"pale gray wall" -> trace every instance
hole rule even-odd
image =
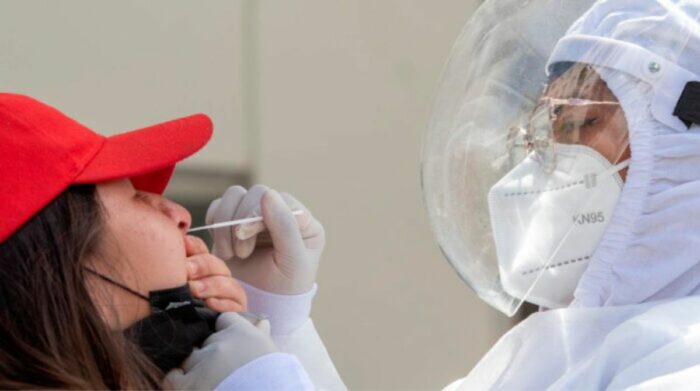
[[[209,112],[216,124],[215,140],[196,157],[182,165],[192,171],[251,172],[256,180],[295,194],[325,223],[329,240],[319,277],[320,289],[312,315],[346,383],[353,389],[436,389],[465,374],[511,323],[475,298],[461,282],[440,255],[429,230],[419,185],[419,151],[438,77],[453,40],[475,7],[476,0],[392,0],[188,1],[184,0],[114,1],[74,0],[54,1],[0,0],[0,90],[23,91],[53,104],[97,130],[110,134],[196,111]],[[201,194],[200,183],[190,182],[191,173],[175,179],[176,194]]]
[[[240,1],[214,0],[199,1],[139,0],[106,1],[102,0],[0,0],[0,86],[2,90],[26,93],[52,104],[96,130],[108,134],[128,130],[164,120],[197,112],[207,112],[214,120],[218,131],[210,144],[186,165],[205,166],[239,166],[248,162],[245,136],[240,124],[242,110],[241,93],[242,77],[240,20],[242,16]]]

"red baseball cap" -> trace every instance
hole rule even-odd
[[[203,147],[211,137],[213,125],[209,117],[203,114],[196,114],[106,138],[96,133],[55,109],[28,96],[0,92],[0,204],[0,244],[72,184],[89,184],[129,177],[136,189],[162,194],[171,178],[176,163],[191,155]]]

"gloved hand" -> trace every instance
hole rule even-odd
[[[249,320],[240,314],[231,312],[220,314],[216,323],[216,332],[204,341],[200,349],[195,349],[182,366],[169,372],[165,378],[175,389],[200,390],[212,390],[237,369],[258,358],[277,351],[277,349],[270,338],[270,326],[267,320],[257,321],[255,325],[253,319]]]
[[[233,276],[261,290],[277,294],[294,295],[308,292],[313,288],[320,259],[325,243],[325,232],[320,222],[313,217],[306,207],[289,194],[281,194],[262,185],[256,185],[248,191],[239,186],[230,187],[221,198],[213,201],[210,205],[207,213],[206,224],[210,224],[263,215],[263,222],[211,230],[214,239],[213,254],[226,261],[232,272]],[[267,229],[271,238],[273,247],[255,249],[256,242]],[[304,211],[301,215],[293,216],[292,210]]]

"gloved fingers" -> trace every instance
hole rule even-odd
[[[300,260],[304,260],[306,250],[300,232],[297,221],[290,208],[278,192],[271,190],[266,193],[262,200],[262,211],[265,224],[270,234],[274,246],[275,252],[281,255],[286,259]]]
[[[268,318],[263,315],[260,315],[249,312],[240,312],[239,314],[247,320],[257,328],[267,335],[270,335],[270,323]]]
[[[201,254],[208,254],[209,250],[206,244],[202,239],[195,236],[190,235],[186,235],[184,240],[185,246],[186,256],[190,257]]]
[[[263,222],[257,222],[243,225],[235,228],[234,232],[237,238],[234,248],[234,252],[237,257],[241,259],[246,259],[253,253],[257,239],[257,235],[266,229]],[[259,205],[251,211],[246,217],[257,217],[261,215],[260,207]]]
[[[286,192],[280,192],[280,195],[282,198],[292,211],[300,210],[304,213],[296,216],[300,228],[302,228],[310,223],[312,217],[310,211],[299,201],[295,197],[290,194]]]
[[[291,195],[287,193],[281,193],[280,195],[292,211],[301,211],[302,213],[295,216],[303,239],[307,248],[315,249],[324,247],[325,242],[325,234],[322,225],[312,216],[310,212],[304,205]],[[256,236],[268,230],[264,222],[256,222],[238,226],[234,231],[238,240],[234,246],[235,256],[244,260],[254,252],[256,243]],[[259,207],[246,217],[252,217],[261,216],[260,207]]]
[[[186,389],[186,376],[184,371],[180,368],[176,368],[167,373],[164,379],[164,381],[172,386],[172,389]],[[189,357],[186,362],[190,360]]]
[[[240,314],[232,312],[225,312],[218,316],[215,327],[217,331],[207,338],[202,345],[202,349],[207,349],[208,346],[224,341],[231,343],[237,344],[243,343],[243,344],[252,342],[257,339],[269,338],[269,334],[266,335],[256,328],[254,321],[248,319]]]
[[[189,286],[193,296],[205,300],[211,298],[233,301],[244,308],[247,308],[247,298],[244,290],[238,282],[233,277],[213,275],[196,280],[189,281]],[[238,306],[234,308],[241,310]]]
[[[196,280],[208,276],[218,275],[230,277],[231,275],[231,271],[226,265],[224,261],[212,254],[206,253],[201,253],[188,257],[186,261],[188,272],[188,280]]]
[[[250,188],[243,199],[241,200],[240,205],[236,212],[234,216],[235,219],[239,219],[248,217],[252,217],[251,215],[256,208],[260,205],[260,201],[263,195],[270,189],[266,186],[258,184]]]
[[[227,189],[218,203],[210,205],[210,208],[216,206],[215,211],[211,212],[211,223],[218,223],[232,220],[246,195],[247,191],[242,186],[232,186]],[[233,230],[229,227],[210,230],[213,231],[214,247],[213,252],[223,259],[230,259],[233,255]]]
[[[241,186],[232,186],[227,189],[222,196],[214,212],[212,212],[212,216],[211,224],[228,221],[233,219],[237,211],[241,206],[242,202],[247,195],[247,190]]]
[[[235,232],[237,239],[242,241],[250,238],[257,235],[262,232],[266,231],[266,228],[263,222],[255,222],[253,223],[245,224],[238,227]]]
[[[213,224],[215,214],[221,202],[221,198],[218,198],[210,203],[206,213],[205,221],[205,225],[209,225]],[[222,254],[222,249],[226,246],[218,245],[215,241],[213,246],[212,251],[227,259],[230,258],[230,254],[224,250]],[[209,237],[216,241],[216,229],[208,229]]]
[[[198,363],[202,362],[206,354],[201,348],[195,347],[186,360],[181,364],[180,368],[177,368],[167,374],[169,375],[175,371],[176,371],[173,375],[184,381],[184,379],[190,371],[191,371],[196,367]],[[177,389],[182,389],[181,387]]]
[[[261,321],[267,318],[265,317],[251,312],[245,311],[243,312],[239,312],[238,314],[250,322],[251,324],[256,325]]]
[[[231,312],[227,312],[219,315],[215,327],[217,331],[206,339],[201,346],[204,352],[211,345],[223,342],[231,344],[237,348],[261,343],[264,345],[271,344],[269,333],[264,333],[264,329],[259,329],[254,322],[248,319],[240,314]]]
[[[258,237],[258,235],[266,230],[265,225],[259,222],[252,224],[254,225],[246,229],[245,235],[245,239],[238,239],[234,247],[234,251],[237,257],[241,259],[246,259],[254,252]]]
[[[269,320],[267,319],[261,319],[254,325],[260,330],[265,334],[265,335],[270,336],[271,332],[271,325]]]
[[[205,220],[205,225],[209,225],[214,224],[214,216],[221,202],[221,198],[217,198],[211,202],[207,210]],[[211,233],[214,230],[210,230]]]
[[[282,192],[281,195],[282,197],[292,210],[300,210],[304,212],[296,216],[302,238],[306,244],[308,248],[317,248],[320,244],[321,249],[325,243],[325,232],[321,223],[315,218],[313,216],[306,206],[289,193]]]
[[[235,228],[234,232],[238,240],[245,240],[250,238],[256,235],[265,230],[265,226],[263,222],[257,222],[245,224],[239,226]],[[260,205],[259,205],[251,211],[245,218],[258,217],[262,215]]]
[[[308,232],[314,223],[319,224],[317,220],[313,218],[312,214],[305,205],[298,201],[295,197],[288,193],[282,192],[280,194],[283,200],[285,201],[292,211],[301,211],[301,214],[295,215],[299,224],[300,229],[304,232]],[[245,240],[266,230],[264,222],[254,222],[237,226],[234,232],[238,240]],[[245,216],[245,218],[256,217],[261,216],[261,207],[258,206]],[[313,232],[309,232],[309,234],[313,234]]]
[[[234,247],[234,251],[237,257],[241,259],[245,259],[249,257],[254,251],[257,240],[257,234],[245,240],[238,240]]]
[[[255,251],[256,239],[257,235],[267,230],[265,223],[264,221],[241,225],[234,230],[237,240],[234,246],[234,252],[236,256],[241,259],[246,259]],[[261,200],[264,193],[271,189],[261,185],[259,185],[251,189],[251,196],[246,199],[243,203],[250,201],[250,206],[256,205],[248,214],[236,216],[238,218],[248,218],[262,216],[261,207]],[[290,207],[294,210],[293,206],[300,205],[300,203],[292,198],[287,200]],[[243,207],[238,212],[245,210]]]
[[[253,325],[252,321],[247,319],[248,313],[241,313],[227,312],[219,315],[216,321],[215,327],[216,331],[220,331],[225,329],[232,328],[243,327],[239,325],[243,322],[246,322],[251,325]]]
[[[260,201],[263,195],[268,189],[268,187],[263,185],[254,185],[248,192],[242,201],[240,206],[236,212],[235,219],[255,217],[260,215],[259,209]],[[233,252],[236,257],[243,259],[248,257],[253,252],[255,245],[255,236],[252,235],[243,240],[239,240],[236,234],[238,227],[237,227],[232,230],[233,238]]]

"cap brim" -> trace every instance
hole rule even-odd
[[[137,189],[162,194],[170,179],[176,163],[195,153],[205,145],[211,137],[213,126],[210,118],[202,113],[189,116],[106,138],[102,147],[80,175],[75,179],[73,183],[96,183],[125,178],[129,178]]]

